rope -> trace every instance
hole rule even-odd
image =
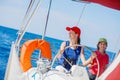
[[[50,0],[49,9],[48,10],[46,22],[43,34],[42,38],[43,40],[45,36],[48,23],[48,21],[50,13],[51,6],[52,2],[52,0]]]

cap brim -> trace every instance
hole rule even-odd
[[[69,31],[72,29],[70,27],[66,27],[66,30]]]

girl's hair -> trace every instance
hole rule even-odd
[[[77,39],[77,44],[80,44],[81,42],[81,40],[79,36]],[[77,34],[76,31],[75,34]]]
[[[78,44],[80,44],[81,40],[78,36],[77,43]]]

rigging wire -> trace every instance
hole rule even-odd
[[[42,39],[44,39],[44,36],[45,38],[47,28],[49,16],[50,15],[51,3],[52,5],[52,0],[50,0],[49,9],[48,10],[46,22],[43,34]]]
[[[32,9],[33,5],[35,1],[36,0],[31,0],[28,7],[24,17],[22,21],[21,26],[18,32],[17,33],[19,37],[24,29],[25,22],[27,21],[28,16],[29,16]]]
[[[25,32],[28,28],[31,21],[34,15],[38,9],[40,5],[41,0],[39,0],[36,6],[35,7],[35,8],[28,19],[28,20],[25,25],[22,26],[26,26],[25,27],[21,34],[20,33],[20,37],[19,35],[16,43],[17,47],[18,46],[22,38],[25,33]]]
[[[26,17],[24,18],[27,18],[27,14],[29,14],[30,13],[32,8],[35,1],[36,0],[31,0],[31,1],[28,8],[26,12],[26,16],[25,14]]]
[[[31,11],[34,3],[35,1],[36,0],[31,0],[27,10],[25,16],[23,20],[23,25],[24,23],[27,19],[30,14]]]
[[[88,3],[85,3],[83,7],[82,11],[80,15],[77,23],[76,22],[76,26],[78,26],[80,22],[84,12],[86,7]]]

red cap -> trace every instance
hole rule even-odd
[[[71,27],[66,27],[66,30],[69,31],[71,30],[78,34],[78,37],[80,37],[81,32],[80,28],[76,27],[78,26],[72,26],[74,27],[69,28]]]

